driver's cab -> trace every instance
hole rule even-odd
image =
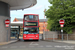
[[[24,34],[38,34],[39,33],[39,29],[37,28],[24,28]]]

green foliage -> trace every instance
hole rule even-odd
[[[47,16],[48,20],[47,24],[48,22],[47,29],[54,31],[55,29],[59,31],[61,29],[60,26],[59,21],[60,19],[64,19],[65,21],[64,28],[63,29],[65,33],[71,34],[73,29],[75,29],[75,0],[49,0],[49,3],[53,5],[48,7],[50,8],[45,12],[46,17]]]

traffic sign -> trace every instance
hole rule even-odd
[[[64,27],[64,25],[59,25],[62,27]]]
[[[9,27],[9,24],[6,24],[6,27]]]
[[[10,20],[6,19],[5,22],[7,28],[8,26],[9,28]]]
[[[5,22],[5,24],[10,24],[10,20],[6,19]]]
[[[63,32],[63,29],[61,29],[61,32]]]
[[[59,22],[60,25],[62,25],[66,22],[62,19],[60,19]]]

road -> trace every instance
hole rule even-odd
[[[44,41],[25,41],[25,42],[21,40],[22,41],[18,41],[18,42],[6,45],[0,46],[0,50],[75,50],[75,45],[73,44],[60,43],[56,42]]]

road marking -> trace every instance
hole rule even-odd
[[[50,45],[46,45],[46,47],[53,47]]]
[[[40,45],[35,42],[31,42],[30,45]]]
[[[1,47],[4,48],[8,48],[6,45],[5,47]]]
[[[21,48],[25,48],[27,46],[20,46]]]
[[[9,48],[17,48],[17,46],[12,46]]]
[[[31,47],[35,47],[33,46],[28,46]]]
[[[33,42],[31,42],[30,44],[31,46]]]
[[[45,47],[43,46],[37,46],[40,47]]]

